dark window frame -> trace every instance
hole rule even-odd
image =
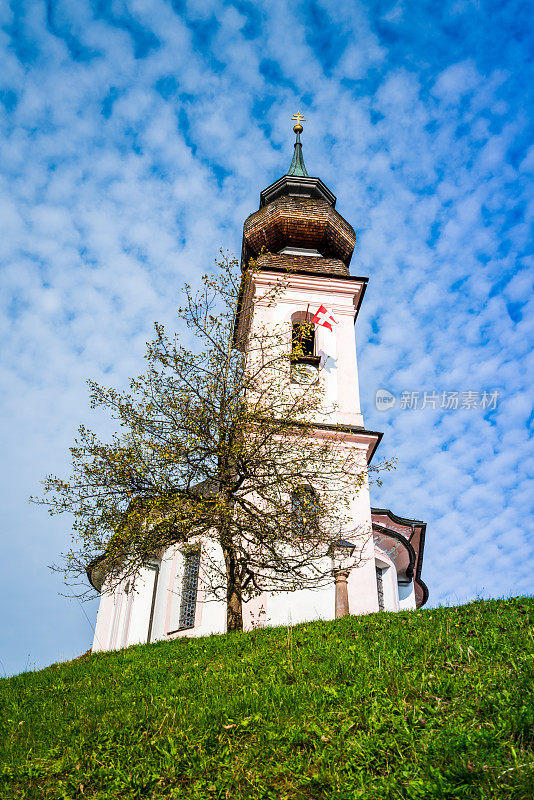
[[[200,549],[196,550],[192,550],[184,554],[184,567],[182,584],[178,631],[194,628],[195,624],[200,562]]]
[[[292,536],[302,538],[308,535],[318,533],[319,519],[318,496],[316,490],[310,486],[302,486],[293,491],[291,497],[291,528]]]
[[[385,611],[384,589],[383,576],[385,569],[378,566],[375,562],[375,567],[377,588],[377,592],[379,611]]]
[[[292,363],[304,363],[318,365],[320,361],[320,356],[316,355],[316,335],[315,326],[306,321],[297,321],[292,323]],[[296,341],[300,343],[302,348],[302,354],[294,355]]]

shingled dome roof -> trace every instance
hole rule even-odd
[[[312,269],[348,275],[350,262],[356,241],[356,235],[353,228],[335,209],[336,198],[320,178],[309,176],[305,167],[300,136],[298,132],[292,162],[287,173],[260,193],[260,209],[252,214],[244,222],[242,259],[244,267],[250,258],[257,258],[262,251],[274,256],[281,253],[294,254],[304,258]],[[321,258],[321,265],[312,263],[311,256],[314,262]],[[333,263],[325,263],[325,258]]]

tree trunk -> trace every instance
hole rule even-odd
[[[231,548],[224,548],[223,550],[226,568],[227,586],[227,632],[239,631],[243,631],[242,600],[242,595],[241,576],[235,560],[235,556]]]

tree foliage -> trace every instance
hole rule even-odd
[[[156,322],[154,340],[147,345],[146,370],[124,392],[89,382],[92,408],[105,408],[118,423],[118,432],[107,444],[82,425],[72,448],[72,474],[66,479],[48,476],[42,500],[52,513],[70,512],[74,515],[73,544],[66,556],[66,574],[73,583],[99,558],[107,576],[104,589],[110,590],[121,580],[136,575],[147,561],[162,554],[171,545],[202,544],[202,580],[209,597],[226,598],[228,631],[242,628],[242,602],[263,591],[285,591],[300,588],[316,588],[331,580],[328,550],[341,537],[362,542],[369,532],[351,527],[351,506],[368,473],[359,451],[347,445],[342,431],[329,430],[329,436],[318,435],[317,421],[331,418],[332,409],[325,409],[322,382],[304,388],[291,383],[292,364],[299,355],[299,346],[284,327],[268,330],[257,324],[253,291],[257,269],[253,263],[243,275],[236,260],[222,256],[215,274],[204,275],[202,288],[196,293],[186,284],[179,313],[182,331],[171,336]],[[262,304],[274,305],[287,286],[284,274],[261,299]]]

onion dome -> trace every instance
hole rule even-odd
[[[243,268],[251,258],[258,259],[258,265],[267,268],[291,268],[327,274],[349,275],[349,266],[356,241],[354,229],[335,209],[336,198],[319,177],[309,177],[304,161],[300,136],[304,119],[299,112],[292,118],[298,120],[293,129],[296,134],[293,157],[289,170],[285,175],[262,191],[260,195],[260,208],[245,220],[243,236],[242,262]]]

